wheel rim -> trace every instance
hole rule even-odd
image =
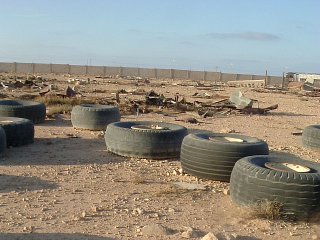
[[[0,120],[0,125],[2,123],[6,124],[7,123],[14,123],[14,121],[10,120],[2,120],[1,122]]]
[[[153,130],[160,130],[158,131],[165,130],[169,130],[169,128],[167,127],[162,127],[158,125],[135,125],[131,127],[131,129],[136,130],[148,130],[146,131],[150,130],[148,131]]]
[[[210,136],[209,139],[210,141],[221,142],[229,142],[242,143],[246,141],[244,140],[239,138],[229,137],[214,136]]]
[[[311,169],[305,166],[304,166],[297,164],[288,163],[272,162],[267,162],[265,163],[265,167],[266,167],[273,170],[288,172],[292,172],[307,173],[311,172]]]

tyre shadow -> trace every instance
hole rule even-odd
[[[15,165],[69,165],[98,164],[119,163],[127,160],[127,158],[115,155],[107,151],[104,138],[99,138],[87,139],[79,137],[69,136],[60,136],[56,138],[36,138],[33,144],[28,145],[15,148],[11,148],[6,151],[0,165],[4,166]]]
[[[50,127],[68,127],[72,126],[71,120],[69,119],[68,119],[61,117],[55,117],[57,118],[50,119],[46,119],[45,122],[36,124],[35,126]]]
[[[18,240],[22,239],[27,240],[74,240],[112,240],[116,238],[105,237],[102,237],[93,235],[81,234],[58,233],[0,233],[0,240]]]
[[[47,181],[45,181],[37,177],[27,177],[23,176],[7,175],[2,175],[1,173],[0,178],[0,193],[4,193],[14,191],[31,191],[45,189],[53,189],[58,187],[58,185],[54,183]]]

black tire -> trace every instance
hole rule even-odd
[[[46,113],[46,106],[42,103],[35,102],[31,101],[19,100],[1,100],[0,103],[0,117],[12,117],[25,118],[30,120],[34,123],[41,123],[45,121]]]
[[[320,150],[320,125],[311,125],[304,128],[302,136],[302,143],[304,147],[311,148],[316,150]]]
[[[0,154],[4,153],[7,147],[6,136],[5,131],[0,125]]]
[[[142,158],[157,159],[175,158],[179,156],[182,140],[187,134],[187,129],[182,126],[174,124],[158,122],[118,122],[109,124],[106,130],[105,137],[106,145],[109,151],[122,156]],[[138,125],[157,125],[164,128],[169,128],[164,130],[142,130],[132,129],[131,127]]]
[[[245,205],[249,206],[266,200],[271,201],[276,201],[283,204],[283,215],[290,215],[301,216],[305,217],[318,208],[320,201],[320,164],[313,162],[301,160],[295,160],[291,159],[290,161],[269,156],[251,156],[240,159],[235,165],[231,175],[230,190],[231,199],[236,203],[240,205]],[[263,165],[267,162],[291,163],[305,166],[311,169],[311,172],[307,173],[301,173],[293,171],[283,171],[270,169]]]
[[[78,105],[73,108],[71,114],[71,121],[74,128],[94,130],[101,130],[105,131],[108,124],[120,121],[120,113],[118,107],[106,105],[82,104],[84,105]]]
[[[22,118],[6,117],[0,117],[0,125],[4,130],[6,134],[6,138],[7,146],[13,146],[13,147],[25,145],[30,144],[34,142],[34,124],[30,120]]]
[[[235,134],[209,133],[196,133],[194,134],[190,134],[184,138],[181,148],[181,153],[180,158],[183,171],[190,174],[201,178],[229,182],[232,170],[236,162],[243,157],[255,155],[268,155],[269,151],[267,143],[256,138]],[[235,142],[223,141],[224,137],[234,138],[243,140],[245,142]],[[210,138],[222,139],[222,141],[212,141]]]

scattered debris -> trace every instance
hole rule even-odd
[[[242,87],[259,88],[264,88],[266,86],[265,81],[265,79],[261,80],[244,80],[228,81],[227,84],[230,87]]]
[[[251,108],[253,104],[253,100],[245,97],[239,89],[235,91],[231,94],[229,100],[237,109],[240,109]]]

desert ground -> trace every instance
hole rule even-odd
[[[120,157],[107,151],[103,132],[73,129],[69,113],[50,113],[50,106],[46,106],[49,114],[45,122],[35,125],[35,140],[33,144],[8,149],[2,158],[0,164],[0,239],[91,239],[199,239],[211,232],[219,239],[320,239],[320,230],[319,219],[316,214],[308,219],[296,221],[283,219],[277,220],[265,219],[249,209],[240,208],[233,203],[227,193],[229,183],[201,179],[182,173],[179,159],[153,160]],[[301,142],[301,135],[292,133],[300,132],[306,126],[320,123],[319,97],[310,97],[287,91],[241,88],[246,97],[258,100],[260,108],[278,104],[279,108],[264,115],[247,115],[234,112],[215,115],[204,119],[195,112],[184,112],[155,108],[153,112],[136,114],[128,112],[122,115],[121,121],[163,121],[183,125],[191,131],[206,130],[217,132],[234,132],[263,139],[268,143],[272,155],[276,155],[282,158],[300,158],[320,163],[320,152],[303,148]],[[215,101],[229,96],[236,88],[222,85],[216,87],[198,88],[193,80],[150,79],[146,82],[140,79],[102,78],[79,76],[42,74],[38,84],[52,84],[57,91],[78,84],[76,90],[83,96],[77,95],[79,99],[93,99],[101,104],[114,101],[116,91],[136,89],[161,93],[166,97],[174,97],[177,93],[188,101]],[[2,98],[17,98],[28,95],[38,96],[39,88],[16,88],[0,89]],[[193,183],[205,188],[192,190],[177,188],[176,182]],[[127,94],[120,94],[120,104],[125,105],[128,99],[144,99],[144,95]],[[1,73],[2,82],[14,81],[14,75]],[[208,98],[196,98],[192,95],[197,92],[207,94]],[[184,121],[190,117],[198,119],[199,123],[195,124]],[[21,75],[17,77],[23,82],[27,75]],[[200,81],[206,86],[214,83]]]

